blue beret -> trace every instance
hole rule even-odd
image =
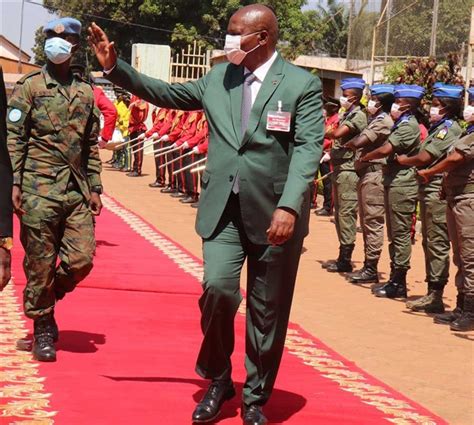
[[[426,90],[422,87],[417,85],[399,84],[394,87],[394,92],[395,98],[412,98],[421,99],[424,95]]]
[[[442,83],[435,83],[433,86],[433,93],[432,93],[434,97],[445,97],[449,98],[460,99],[463,94],[464,88],[461,86],[450,85]]]
[[[364,89],[366,84],[364,80],[360,78],[346,78],[341,81],[341,88],[342,90],[351,89],[359,89],[363,90]]]
[[[474,87],[470,88],[469,87],[468,92],[470,102],[472,100],[474,100]]]
[[[49,22],[45,25],[43,29],[43,33],[52,32],[58,34],[68,34],[80,36],[82,24],[76,19],[69,17],[64,17],[62,18],[56,19]]]
[[[394,85],[390,84],[377,84],[370,86],[369,90],[371,94],[376,96],[382,94],[393,94],[394,92]]]

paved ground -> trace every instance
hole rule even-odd
[[[319,338],[338,352],[387,384],[428,408],[454,425],[474,424],[474,333],[457,335],[444,326],[434,325],[431,318],[423,314],[407,312],[404,302],[374,298],[368,288],[352,286],[341,275],[327,273],[321,268],[320,263],[336,257],[338,248],[334,226],[327,218],[312,216],[310,227],[310,235],[306,240],[297,285],[291,320]],[[201,242],[194,230],[195,210],[147,185],[154,180],[154,165],[150,157],[145,157],[144,176],[137,178],[130,178],[119,172],[104,166],[103,180],[106,192],[153,224],[161,231],[185,247],[197,256],[201,257]],[[418,237],[409,274],[410,297],[423,294],[426,290],[424,282],[424,262],[420,237]],[[453,306],[455,298],[455,288],[451,278],[445,297],[446,304]],[[359,267],[363,259],[362,240],[359,234],[354,259]],[[386,246],[380,268],[384,272],[389,271]],[[109,152],[103,152],[103,160],[109,159]]]

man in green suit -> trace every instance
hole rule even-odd
[[[203,184],[196,224],[197,233],[203,238],[204,269],[203,294],[199,302],[202,314],[201,324],[204,336],[196,367],[199,375],[213,381],[193,414],[193,421],[199,423],[213,421],[218,415],[223,402],[234,396],[235,392],[231,377],[231,356],[234,346],[234,318],[241,300],[239,281],[243,262],[248,261],[246,356],[247,377],[243,392],[242,416],[244,424],[267,424],[262,408],[272,391],[282,355],[298,265],[304,238],[307,234],[310,208],[310,185],[317,170],[322,148],[323,128],[320,82],[318,78],[286,62],[276,51],[278,36],[277,18],[268,7],[257,4],[239,9],[230,19],[225,49],[230,63],[216,65],[204,78],[182,84],[170,84],[144,76],[116,57],[113,45],[99,27],[93,24],[89,31],[91,45],[110,80],[149,102],[162,107],[186,110],[204,109],[209,125],[210,137],[207,166],[202,178]]]

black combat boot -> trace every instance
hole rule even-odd
[[[407,308],[413,311],[419,312],[423,311],[427,313],[444,313],[445,309],[442,298],[443,296],[444,285],[441,285],[437,283],[428,283],[428,290],[427,295],[405,303]]]
[[[370,288],[372,293],[374,294],[376,290],[380,289],[381,288],[392,281],[394,276],[394,270],[395,270],[393,265],[391,262],[390,267],[390,273],[389,278],[387,282],[380,283],[376,283],[372,284]]]
[[[51,313],[47,315],[42,316],[34,320],[34,332],[33,355],[36,360],[44,362],[52,362],[56,361],[56,350],[54,344],[54,333],[55,335],[54,317]]]
[[[376,297],[393,298],[407,298],[407,293],[406,278],[407,270],[399,269],[395,269],[393,274],[393,278],[388,282],[380,288],[375,290],[374,294]]]
[[[462,313],[464,301],[464,293],[458,293],[456,300],[456,306],[454,310],[441,314],[435,315],[433,320],[435,324],[440,324],[449,325],[460,317]]]
[[[474,295],[465,295],[464,297],[463,310],[460,316],[454,321],[450,325],[450,329],[453,331],[466,332],[474,330]]]
[[[352,254],[355,244],[349,245],[341,245],[339,251],[339,256],[337,260],[334,264],[331,264],[325,269],[329,272],[334,273],[353,272],[353,267],[351,261]]]
[[[378,264],[378,260],[366,260],[362,269],[357,272],[350,277],[349,281],[354,284],[369,283],[379,283],[377,266]]]

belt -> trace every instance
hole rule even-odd
[[[470,194],[470,193],[474,194],[474,183],[469,183],[465,185],[460,185],[452,187],[446,187],[446,193],[449,197],[453,196],[457,196],[465,194]]]
[[[361,177],[370,172],[377,172],[382,170],[382,165],[380,164],[372,164],[367,167],[359,169],[356,170],[357,175],[360,177]]]

